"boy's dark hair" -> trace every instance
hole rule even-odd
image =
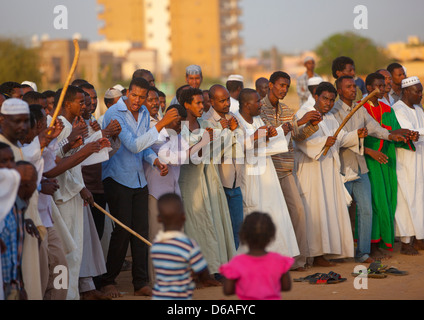
[[[150,91],[155,91],[158,95],[159,97],[159,91],[160,93],[159,89],[155,88],[157,87],[151,86],[150,86],[147,93],[148,95]]]
[[[275,84],[278,79],[282,78],[289,79],[287,80],[291,81],[291,79],[289,75],[285,72],[281,71],[275,71],[270,77],[269,82]]]
[[[46,98],[54,97],[56,93],[54,91],[50,90],[47,90],[42,93]]]
[[[158,93],[159,97],[165,97],[166,99],[166,95],[163,91],[159,91]]]
[[[167,112],[172,109],[177,109],[179,116],[183,118],[187,118],[187,111],[184,107],[179,104],[174,104],[170,106],[169,106],[166,111]]]
[[[132,90],[133,86],[135,86],[139,88],[149,90],[150,86],[149,82],[143,78],[137,77],[132,79],[128,89],[130,91]]]
[[[182,90],[179,100],[180,104],[185,107],[185,103],[191,104],[193,101],[194,96],[199,95],[201,95],[203,98],[203,93],[201,89],[195,88],[191,88],[191,87],[184,90]]]
[[[40,99],[46,99],[45,95],[39,92],[33,91],[27,91],[29,92],[25,93],[22,99],[22,100],[27,102],[29,105],[38,103]]]
[[[239,234],[241,243],[248,245],[249,247],[260,248],[265,249],[269,243],[273,240],[275,236],[276,230],[275,224],[274,224],[270,215],[266,213],[258,212],[253,212],[245,218],[240,230]]]
[[[328,91],[326,92],[334,93],[337,98],[337,96],[338,94],[336,89],[335,88],[331,83],[327,82],[323,82],[319,84],[315,92],[316,95],[320,96],[323,92]]]
[[[348,64],[354,65],[354,60],[349,57],[344,56],[340,56],[333,60],[332,65],[332,74],[335,79],[339,78],[338,77],[337,74],[337,71],[341,71],[340,72],[344,70]]]
[[[336,87],[338,90],[341,86],[342,81],[343,83],[343,80],[347,79],[351,79],[353,80],[355,79],[351,76],[344,75],[346,76],[342,76],[336,80]]]
[[[244,83],[240,81],[230,80],[226,82],[226,86],[227,90],[231,93],[235,92],[240,89],[243,89],[244,87]]]
[[[80,86],[85,83],[88,83],[88,81],[84,79],[75,79],[71,84],[71,85],[79,87]]]
[[[176,94],[177,101],[180,102],[180,99],[179,101],[181,94],[181,92],[187,88],[190,87],[188,84],[184,84],[186,85],[183,85],[177,89]]]
[[[91,84],[87,82],[84,82],[86,83],[81,83],[83,84],[79,85],[80,88],[85,89],[91,90],[95,90],[95,87]]]
[[[257,94],[257,91],[253,89],[249,88],[245,88],[241,90],[239,97],[239,102],[240,108],[243,108],[245,103],[252,94]]]
[[[367,76],[365,82],[366,86],[372,86],[375,80],[377,80],[377,79],[385,81],[385,77],[382,74],[375,72],[376,73],[372,73]]]
[[[174,193],[168,193],[159,197],[158,201],[157,202],[157,206],[160,213],[161,211],[162,206],[167,204],[172,203],[176,206],[179,205],[183,206],[183,204],[182,200],[180,196]]]
[[[10,98],[15,88],[21,88],[21,84],[18,83],[13,81],[9,81],[2,83],[0,86],[0,93],[2,93],[6,98]]]
[[[63,102],[63,103],[67,102],[71,102],[74,101],[77,95],[77,93],[80,93],[85,94],[84,90],[76,86],[72,85],[69,85],[67,89]],[[55,109],[59,101],[63,88],[60,88],[56,93],[54,103],[54,107]]]
[[[387,67],[387,71],[388,71],[392,74],[394,70],[399,68],[403,68],[404,67],[400,64],[395,62],[396,63],[392,63]]]

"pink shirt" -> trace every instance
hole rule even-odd
[[[221,266],[219,272],[228,279],[236,280],[236,295],[242,300],[281,300],[281,278],[283,274],[289,271],[294,262],[293,258],[283,256],[277,253],[270,252],[265,255],[259,257],[243,254],[236,256],[228,263]]]

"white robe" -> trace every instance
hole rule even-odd
[[[270,215],[276,227],[276,234],[275,239],[266,249],[269,251],[276,252],[289,257],[294,257],[300,254],[296,238],[283,193],[282,192],[277,174],[272,160],[270,155],[288,152],[288,145],[287,140],[281,127],[279,127],[278,136],[270,139],[266,146],[266,150],[262,150],[257,163],[251,159],[246,158],[245,161],[243,179],[241,182],[241,187],[243,198],[244,217],[255,211],[267,213]],[[254,118],[253,124],[247,123],[238,111],[235,114],[243,133],[238,136],[241,145],[259,128],[265,125],[260,116]],[[240,246],[238,251],[242,252],[247,249],[244,246]],[[252,147],[247,142],[246,147],[246,151]]]
[[[336,142],[329,150],[326,156],[323,155],[324,147],[328,137],[333,135],[340,125],[332,114],[323,115],[323,120],[319,125],[319,130],[305,140],[296,142],[297,175],[299,180],[301,196],[304,204],[307,228],[307,236],[310,257],[325,256],[329,258],[354,257],[354,242],[348,209],[351,199],[344,185],[343,178],[340,172],[339,148],[343,147],[348,148],[357,153],[361,152],[357,131],[346,133],[343,129],[339,134]],[[297,117],[301,117],[314,107],[298,111]]]
[[[424,113],[422,108],[415,105],[413,109],[409,108],[404,102],[400,100],[392,106],[399,123],[402,128],[418,131],[420,135],[419,141],[414,142],[416,150],[415,152],[401,148],[396,148],[398,188],[397,207],[395,215],[395,219],[397,228],[397,235],[403,237],[409,237],[414,236],[418,239],[424,239]]]

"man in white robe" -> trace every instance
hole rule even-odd
[[[277,128],[271,127],[266,127],[260,116],[260,96],[254,89],[243,89],[240,94],[240,110],[234,114],[239,123],[240,129],[237,134],[240,143],[245,146],[246,156],[244,160],[244,172],[242,176],[241,186],[243,197],[244,216],[245,216],[255,211],[259,211],[270,214],[276,227],[276,235],[274,241],[268,246],[267,250],[280,253],[287,256],[294,257],[299,255],[299,250],[285,199],[281,189],[271,156],[273,154],[283,153],[288,151],[288,143],[281,126]],[[259,152],[257,156],[252,156],[255,151]],[[264,146],[265,138],[270,140]],[[240,246],[239,250],[244,250],[244,246]]]
[[[345,188],[342,175],[340,173],[339,147],[349,148],[354,152],[361,154],[359,135],[363,138],[367,129],[356,130],[349,133],[342,130],[335,139],[334,134],[340,125],[333,115],[328,113],[333,107],[337,93],[333,85],[327,82],[323,82],[318,86],[315,96],[316,102],[315,106],[304,109],[298,111],[297,117],[302,117],[305,112],[316,110],[322,114],[323,119],[318,125],[320,129],[306,140],[296,142],[296,157],[301,196],[303,200],[305,209],[310,258],[314,258],[314,265],[329,266],[333,265],[328,259],[354,257],[354,243],[348,209],[351,199]],[[330,147],[328,154],[323,155],[326,146]]]
[[[424,215],[423,211],[424,205],[424,137],[424,114],[423,110],[419,105],[422,99],[423,86],[417,77],[410,77],[402,81],[402,98],[392,106],[401,127],[412,130],[419,133],[419,139],[414,144],[416,148],[416,152],[400,148],[396,148],[397,165],[398,191],[397,206],[395,216],[397,231],[397,235],[401,237],[402,246],[401,253],[409,255],[417,255],[419,250],[424,250]]]
[[[84,216],[84,203],[93,203],[92,195],[85,187],[81,170],[81,165],[88,162],[88,158],[84,162],[70,169],[57,177],[58,183],[60,187],[54,194],[54,198],[56,205],[65,224],[76,245],[74,250],[67,254],[69,287],[68,288],[67,300],[77,300],[80,298],[79,293],[79,283],[80,271],[83,254]],[[75,119],[81,115],[82,108],[85,106],[84,90],[70,85],[65,96],[60,116],[58,117],[65,126],[58,138],[59,144],[69,137],[73,129],[73,123]],[[101,147],[96,135],[91,135],[92,140],[86,139],[86,147],[91,142],[90,147],[86,149],[89,154],[99,152]],[[70,153],[63,155],[60,150],[58,156],[68,156]]]

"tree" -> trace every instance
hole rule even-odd
[[[367,38],[363,37],[351,32],[333,34],[326,39],[317,47],[315,51],[319,59],[316,70],[317,73],[322,74],[331,75],[332,62],[336,57],[343,56],[347,56],[353,59],[355,63],[356,73],[359,75],[367,75],[381,68],[385,68],[390,62],[390,58],[386,55],[382,49],[375,45],[373,41]]]
[[[7,81],[14,81],[20,83],[23,81],[28,80],[37,83],[39,83],[41,79],[41,74],[39,70],[39,56],[36,49],[26,47],[21,41],[10,39],[0,38],[0,83],[3,83]]]

